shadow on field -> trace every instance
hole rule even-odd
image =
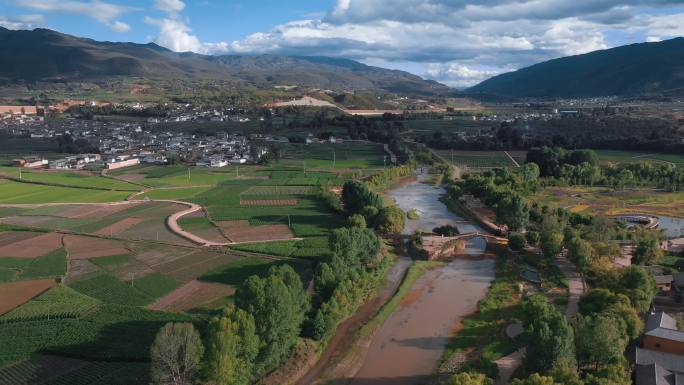
[[[239,286],[248,278],[253,275],[263,277],[267,276],[270,268],[287,264],[291,265],[301,276],[304,283],[306,282],[305,278],[310,275],[311,262],[295,260],[281,260],[281,261],[262,259],[250,259],[239,262],[216,269],[199,278],[200,281],[215,283],[220,283],[235,286]]]

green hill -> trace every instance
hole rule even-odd
[[[146,44],[102,42],[68,35],[45,29],[13,31],[0,27],[0,82],[7,84],[22,82],[55,81],[61,82],[106,80],[121,77],[137,77],[155,79],[219,80],[266,88],[281,84],[305,86],[339,91],[354,90],[370,90],[422,94],[446,94],[451,92],[450,88],[437,82],[426,80],[406,72],[369,66],[350,60],[325,57],[279,56],[272,55],[242,56],[235,55],[213,56],[190,53],[177,53],[152,43]]]
[[[552,60],[491,78],[469,89],[468,94],[482,94],[509,97],[589,97],[599,96],[653,94],[684,94],[684,38],[676,38],[667,41],[635,44]]]

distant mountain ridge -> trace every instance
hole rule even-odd
[[[684,37],[658,42],[640,43],[547,61],[517,71],[496,76],[470,88],[467,92],[471,94],[483,94],[516,98],[567,97],[628,96],[653,93],[660,94],[665,93],[684,94]]]
[[[406,72],[369,66],[352,60],[327,57],[285,56],[268,55],[248,56],[229,55],[212,56],[189,53],[177,53],[152,43],[146,44],[102,42],[73,36],[46,29],[24,30],[10,30],[0,27],[0,79],[6,82],[21,81],[29,82],[57,80],[94,80],[122,76],[129,76],[170,79],[181,78],[226,80],[267,87],[279,84],[290,84],[334,90],[370,90],[431,95],[452,93],[451,89],[444,85]]]

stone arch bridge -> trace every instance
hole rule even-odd
[[[481,232],[472,232],[449,237],[445,236],[439,236],[435,235],[422,237],[422,248],[427,252],[429,260],[433,260],[452,256],[464,248],[468,241],[478,238],[483,239],[487,242],[487,245],[506,246],[508,245],[508,239]]]

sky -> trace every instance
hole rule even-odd
[[[270,54],[335,56],[357,60],[370,65],[403,70],[456,87],[468,87],[497,74],[507,72],[550,59],[633,43],[662,40],[684,35],[684,0],[134,0],[0,0],[0,26],[11,29],[50,28],[61,32],[98,40],[146,43],[153,42],[178,52],[191,51],[204,54]]]

